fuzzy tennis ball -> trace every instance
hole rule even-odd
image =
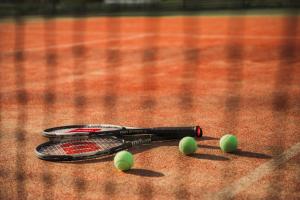
[[[179,144],[179,148],[180,152],[181,152],[186,155],[188,155],[194,153],[197,149],[197,143],[193,137],[188,137],[190,136],[186,137],[185,137],[180,140]]]
[[[220,140],[220,147],[223,152],[232,152],[236,150],[237,148],[238,143],[237,141],[237,137],[235,135],[229,134],[225,134],[227,135],[222,136]]]
[[[125,151],[121,151],[116,154],[114,158],[114,164],[116,168],[122,171],[125,171],[130,169],[133,165],[133,156],[130,152],[123,150]]]

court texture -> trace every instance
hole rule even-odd
[[[298,13],[283,12],[273,13],[240,11],[235,13],[151,16],[128,16],[34,17],[5,19],[0,22],[0,160],[0,199],[148,199],[299,199],[300,153],[300,20]],[[130,150],[134,156],[134,167],[126,172],[120,172],[113,165],[113,156],[78,162],[49,162],[38,159],[34,152],[35,147],[47,140],[40,134],[43,129],[55,126],[75,124],[93,124],[104,123],[143,127],[199,125],[203,128],[203,137],[197,140],[199,149],[192,156],[183,156],[178,149],[178,140],[136,147]],[[223,153],[219,147],[219,139],[228,132],[237,136],[239,143],[236,153]]]

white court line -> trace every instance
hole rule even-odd
[[[139,70],[136,68],[139,68],[145,65],[148,65],[152,63],[159,64],[171,64],[175,63],[175,59],[176,60],[184,59],[184,54],[179,53],[175,53],[171,55],[170,55],[166,58],[158,60],[153,60],[141,63],[140,62],[136,64],[130,64],[135,61],[133,60],[128,61],[130,62],[122,62],[122,66],[131,66],[126,70],[130,70],[134,71]],[[69,83],[74,81],[83,79],[87,76],[93,76],[106,75],[108,74],[104,71],[108,70],[102,67],[100,67],[96,69],[91,71],[91,70],[83,74],[77,75],[75,75],[75,76],[71,74],[62,78],[60,77],[57,78],[54,83],[50,84],[51,85],[55,85]],[[27,83],[24,84],[24,88],[25,90],[29,90],[43,88],[44,86],[39,80],[38,81]],[[15,85],[11,85],[4,88],[0,91],[0,95],[2,93],[14,92],[18,90]],[[85,62],[85,65],[89,65],[94,64],[98,65],[100,64],[96,61],[92,61],[88,62]]]
[[[47,46],[30,48],[17,50],[13,50],[0,52],[0,55],[11,54],[18,52],[34,52],[43,51],[51,49],[69,48],[72,47],[91,44],[102,43],[103,43],[116,40],[128,40],[141,38],[146,37],[154,36],[175,37],[190,37],[202,39],[261,39],[265,40],[284,39],[300,40],[300,37],[296,36],[273,36],[251,35],[221,35],[223,34],[217,35],[204,35],[200,33],[199,34],[181,33],[146,33],[148,34],[142,33],[144,34],[133,35],[135,36],[129,36],[123,39],[121,34],[120,37],[119,37],[111,39],[107,39],[97,40],[88,41],[73,43],[58,45]]]
[[[201,33],[197,34],[192,34],[188,33],[187,35],[190,37],[194,37],[202,39],[261,39],[266,40],[283,39],[290,39],[299,40],[300,38],[300,36],[281,36],[257,35],[221,35],[223,34],[217,35],[202,35]],[[168,34],[170,35],[165,35],[168,36],[183,36],[187,34]]]
[[[261,39],[265,40],[284,39],[289,39],[300,40],[300,36],[282,36],[264,35],[236,35],[218,34],[203,34],[200,32],[196,34],[188,33],[158,33],[156,34],[160,36],[171,37],[191,37],[203,39]]]
[[[206,39],[226,39],[230,38],[243,39],[264,39],[268,40],[277,39],[294,39],[299,40],[300,36],[286,36],[282,35],[277,36],[271,35],[245,35],[247,34],[239,35],[217,34],[202,34],[201,31],[197,34],[195,34],[187,32],[182,33],[168,32],[163,31],[161,32],[154,32],[149,34],[160,36],[173,37],[185,37],[189,36],[190,37],[194,37]],[[50,32],[51,34],[50,35],[58,36],[59,38],[59,34],[86,35],[108,35],[108,34],[112,36],[126,36],[131,35],[133,34],[115,33],[111,33],[103,31],[88,31],[90,30],[82,31],[73,31],[56,30],[52,32]],[[38,31],[30,30],[28,34],[43,34],[44,36],[45,32],[43,31]],[[0,30],[0,33],[10,33],[13,31],[9,30]],[[140,32],[138,33],[132,33],[140,35],[145,34],[145,32]],[[26,35],[26,30],[25,33]]]
[[[51,35],[59,37],[60,35],[58,34],[62,34],[79,35],[83,35],[87,36],[94,35],[100,36],[101,35],[107,35],[118,36],[127,35],[131,35],[133,34],[115,33],[111,33],[107,31],[92,31],[88,30],[84,31],[76,30],[77,31],[67,30],[51,30],[46,33],[45,31],[47,31],[45,27],[44,29],[46,30],[40,30],[42,31],[36,30],[24,30],[25,34],[34,34],[47,35]],[[4,33],[7,34],[15,34],[16,30],[14,29],[7,29],[3,30],[0,30],[0,34]]]
[[[0,55],[11,54],[18,52],[34,52],[45,51],[51,49],[58,49],[67,48],[84,45],[91,44],[96,44],[108,42],[112,41],[116,41],[129,40],[147,37],[154,35],[152,34],[139,34],[141,35],[136,35],[129,37],[124,38],[120,37],[116,38],[98,40],[88,41],[73,43],[58,45],[45,46],[41,47],[22,49],[18,50],[4,51],[0,53]]]
[[[263,164],[258,167],[253,171],[247,175],[229,185],[218,192],[212,195],[207,196],[207,199],[212,199],[216,200],[223,199],[232,199],[236,195],[263,177],[269,174],[274,170],[280,166],[282,164],[286,163],[286,162],[300,153],[300,142],[294,145],[286,151],[267,162]]]
[[[286,36],[282,35],[277,36],[271,35],[244,35],[246,34],[238,35],[218,34],[203,34],[200,32],[196,34],[190,33],[182,33],[166,32],[162,31],[164,32],[160,32],[146,33],[149,34],[158,36],[175,37],[188,37],[186,36],[192,37],[196,37],[204,39],[226,39],[230,38],[243,39],[263,39],[267,40],[280,39],[292,39],[299,40],[300,36]],[[124,35],[128,36],[130,34],[126,34],[122,33],[123,34],[116,33],[112,33],[101,31],[56,31],[58,30],[54,31],[52,35],[65,34],[71,34],[98,35],[106,35],[108,34],[116,36],[120,36]],[[41,34],[45,34],[44,32],[36,31],[30,31],[30,33]],[[5,30],[0,30],[0,33],[3,32],[11,33],[11,31]],[[141,35],[145,34],[145,32],[142,32],[138,33],[132,33],[135,34]]]

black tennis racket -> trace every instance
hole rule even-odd
[[[199,126],[185,127],[168,127],[146,128],[141,128],[121,126],[117,125],[105,124],[89,124],[87,125],[73,125],[56,127],[47,129],[42,132],[42,135],[54,141],[65,140],[71,140],[75,138],[85,138],[103,136],[116,136],[129,135],[148,134],[152,134],[161,135],[166,138],[169,134],[171,138],[173,134],[177,135],[183,133],[192,136],[202,137],[202,130]]]
[[[157,128],[139,129],[135,128],[127,129],[120,129],[123,131],[114,131],[101,132],[101,135],[97,134],[97,137],[84,137],[77,137],[73,139],[68,138],[67,140],[51,140],[38,146],[36,149],[36,153],[38,157],[45,160],[54,161],[72,161],[89,159],[96,158],[101,156],[113,154],[119,151],[131,148],[132,147],[138,145],[150,143],[153,141],[160,141],[176,139],[180,139],[186,136],[200,137],[202,135],[202,131],[200,127],[196,126],[197,127],[163,127]],[[95,133],[94,131],[89,133]]]

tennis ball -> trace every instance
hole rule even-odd
[[[181,152],[186,155],[188,155],[193,153],[197,150],[197,146],[198,147],[196,142],[194,138],[187,136],[189,137],[185,137],[180,140],[179,144],[179,148],[180,152]]]
[[[225,134],[225,135],[221,137],[220,142],[219,142],[221,150],[224,152],[232,152],[236,150],[237,148],[238,143],[237,141],[237,137],[235,135],[229,134]]]
[[[125,171],[130,169],[133,165],[133,156],[130,152],[123,150],[125,151],[121,151],[116,154],[114,158],[114,166],[118,169],[122,171]]]

